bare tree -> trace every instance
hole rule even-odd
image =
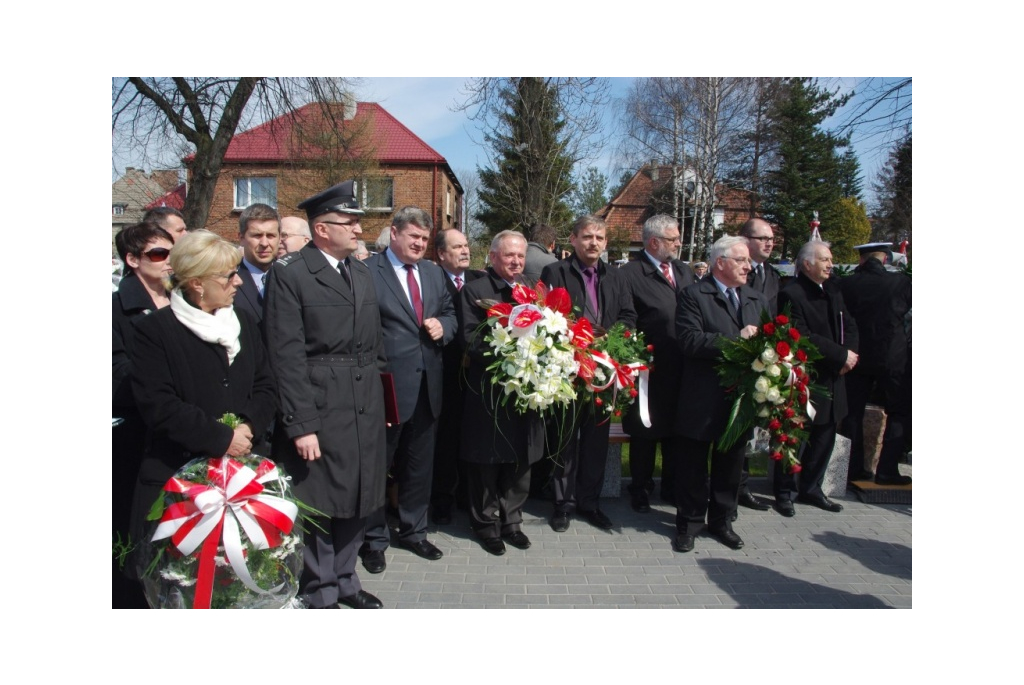
[[[303,105],[314,102],[323,104],[321,121],[338,122],[337,104],[343,102],[351,82],[337,78],[312,78],[290,79],[267,77],[224,78],[220,77],[129,77],[112,79],[112,128],[115,158],[118,154],[134,156],[150,162],[155,155],[166,167],[169,155],[193,154],[190,163],[191,178],[184,209],[186,223],[191,226],[203,226],[207,221],[215,187],[228,146],[238,128],[290,114]]]

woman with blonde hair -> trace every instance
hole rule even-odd
[[[133,539],[138,540],[144,528],[144,518],[166,481],[182,466],[196,457],[245,456],[251,449],[254,435],[262,435],[276,412],[276,391],[256,322],[247,313],[234,311],[233,300],[241,281],[236,271],[241,258],[235,245],[206,230],[196,230],[182,238],[174,245],[170,258],[173,275],[170,306],[142,319],[137,326],[132,368],[133,387],[137,405],[149,431],[149,444],[142,461],[133,504]],[[244,422],[233,430],[219,420],[226,412],[238,415]]]

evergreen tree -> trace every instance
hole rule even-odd
[[[587,214],[593,214],[601,210],[609,200],[607,193],[608,178],[595,167],[589,166],[576,180],[569,201],[569,206],[575,218]]]
[[[571,224],[572,214],[566,201],[571,190],[573,161],[566,153],[565,125],[556,88],[543,79],[530,77],[507,79],[498,95],[503,106],[495,127],[483,137],[495,152],[496,168],[480,169],[481,188],[478,195],[483,207],[475,216],[487,226],[490,235],[506,229],[525,231],[535,223],[549,224],[561,233]]]
[[[859,160],[847,140],[845,153],[838,159],[838,170],[840,186],[844,197],[862,200],[862,180]]]
[[[775,239],[781,244],[782,257],[791,256],[809,237],[809,225],[815,210],[820,213],[822,239],[829,240],[828,228],[839,199],[843,196],[841,165],[836,149],[846,143],[820,128],[820,124],[848,100],[849,96],[839,97],[819,87],[814,79],[796,78],[786,80],[782,87],[783,92],[775,102],[771,117],[771,136],[776,145],[776,165],[767,175],[762,213],[767,219],[778,226]]]
[[[863,202],[852,197],[841,197],[828,210],[829,224],[822,224],[822,237],[831,243],[831,251],[835,263],[857,263],[860,257],[854,246],[870,242],[871,225]]]
[[[905,238],[910,240],[912,233],[912,136],[909,135],[892,150],[885,166],[880,170],[878,179],[874,185],[878,197],[877,220],[873,236],[877,240],[891,241],[896,245]]]

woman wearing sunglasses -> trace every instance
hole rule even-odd
[[[138,319],[171,304],[165,284],[171,273],[169,256],[173,241],[171,235],[156,223],[144,222],[123,228],[115,237],[115,246],[126,271],[112,298],[113,352],[113,388],[112,417],[123,419],[123,423],[114,429],[112,437],[113,532],[114,540],[126,541],[128,535],[132,495],[144,446],[145,426],[135,406],[129,375],[129,369],[135,337],[135,324]],[[145,601],[137,584],[127,582],[119,568],[121,560],[116,560],[113,572],[113,608],[145,607]]]
[[[148,438],[138,474],[131,515],[133,538],[139,540],[145,527],[144,519],[168,479],[184,464],[199,457],[244,456],[250,452],[254,435],[262,435],[272,420],[277,406],[275,385],[257,323],[247,312],[234,310],[233,301],[241,280],[237,273],[241,257],[237,246],[206,230],[194,230],[176,242],[169,258],[173,273],[170,306],[138,320],[135,332],[131,373],[133,392],[139,411],[148,429]],[[244,422],[234,430],[219,420],[228,412],[239,416]]]

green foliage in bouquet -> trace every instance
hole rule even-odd
[[[653,359],[653,345],[647,344],[643,333],[630,330],[622,322],[617,322],[602,336],[596,337],[590,347],[591,358],[581,362],[579,378],[583,380],[586,390],[596,407],[598,414],[608,418],[621,416],[634,402],[638,396],[637,379],[641,371],[650,369]]]

